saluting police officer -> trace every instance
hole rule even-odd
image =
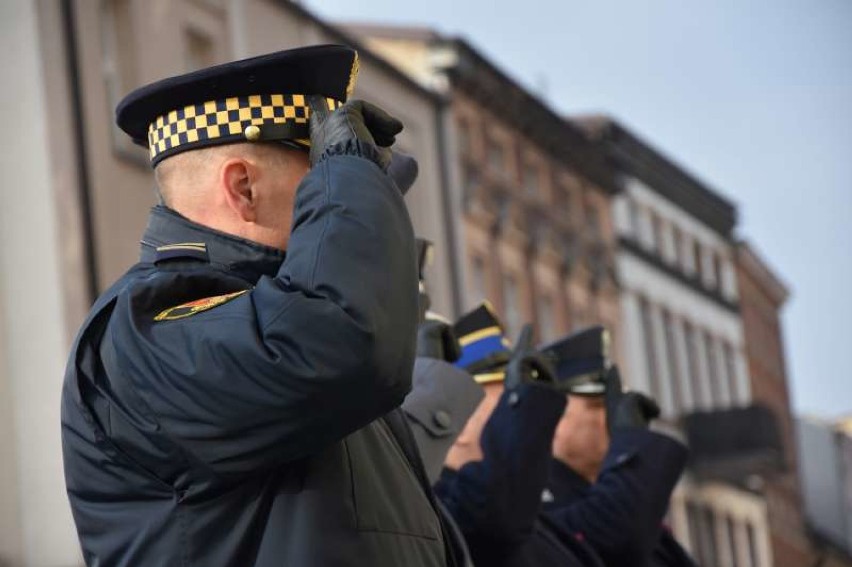
[[[464,534],[474,561],[478,565],[493,567],[536,567],[543,565],[566,567],[602,567],[593,549],[583,542],[573,539],[566,541],[540,518],[540,496],[547,480],[553,432],[563,412],[566,397],[554,388],[554,373],[548,362],[532,347],[530,327],[526,327],[514,349],[510,350],[499,321],[487,302],[461,318],[455,325],[463,350],[458,364],[473,374],[485,389],[486,395],[448,455],[445,468],[435,489],[440,499],[450,511]]]
[[[694,567],[695,563],[662,524],[671,493],[685,467],[687,452],[685,446],[670,437],[649,430],[649,423],[660,414],[656,401],[641,393],[623,391],[618,368],[608,363],[606,332],[601,326],[561,339],[543,349],[555,363],[557,382],[564,384],[570,400],[555,432],[550,476],[543,497],[543,518],[564,540],[581,539],[591,546],[607,565],[646,567]]]
[[[422,466],[398,406],[410,389],[418,314],[414,236],[400,190],[387,174],[391,146],[403,125],[372,104],[348,100],[357,72],[357,53],[342,46],[321,46],[275,53],[160,81],[131,93],[117,108],[117,124],[136,141],[148,147],[164,204],[153,209],[142,241],[141,260],[96,301],[74,344],[65,378],[62,407],[63,448],[67,488],[85,559],[88,565],[317,566],[455,566]]]

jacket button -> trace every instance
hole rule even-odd
[[[435,424],[442,428],[447,429],[452,425],[452,419],[449,413],[443,410],[437,410],[433,415],[433,420]]]
[[[509,395],[507,400],[508,404],[512,407],[517,406],[520,400],[520,397],[518,393],[513,391]]]

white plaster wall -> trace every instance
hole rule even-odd
[[[697,345],[699,373],[697,380],[701,387],[701,404],[694,404],[695,397],[690,384],[686,384],[689,373],[679,373],[681,389],[687,389],[691,406],[701,409],[747,404],[750,400],[746,363],[744,357],[742,327],[739,316],[670,277],[627,251],[618,252],[616,262],[622,285],[622,305],[627,343],[625,351],[627,358],[626,374],[635,376],[637,384],[648,385],[647,368],[642,337],[643,330],[635,295],[640,294],[656,307],[664,306],[675,319],[685,318],[702,333]],[[732,345],[735,362],[736,375],[733,380],[737,385],[736,392],[731,392],[726,383],[724,362],[718,352],[714,354],[718,378],[724,383],[717,389],[723,392],[722,399],[718,400],[711,406],[705,402],[711,399],[711,388],[708,361],[703,331],[709,331],[716,343],[721,339]],[[662,380],[669,381],[668,358],[657,356]],[[660,401],[665,409],[670,409],[672,401],[670,387],[665,387]],[[659,354],[663,354],[659,344],[663,335],[659,331],[655,335],[655,344]],[[682,330],[679,323],[675,328],[675,337],[682,336]],[[685,346],[681,352],[682,356],[680,364],[684,365]]]
[[[731,260],[732,252],[730,244],[716,232],[651,189],[634,177],[628,181],[625,191],[616,198],[614,207],[622,209],[622,220],[615,224],[619,234],[625,236],[633,236],[631,223],[627,222],[629,215],[624,213],[630,208],[620,202],[632,199],[640,206],[642,230],[638,237],[639,242],[647,246],[652,240],[648,211],[652,210],[662,218],[664,222],[678,227],[684,237],[682,255],[688,259],[692,256],[692,241],[698,241],[702,246],[702,263],[705,282],[711,286],[715,285],[715,276],[709,251],[715,251],[721,259],[722,275],[721,289],[724,296],[733,300],[737,298],[737,288]],[[671,235],[671,226],[667,226],[663,229],[665,258],[671,258],[673,254],[673,243],[667,242]],[[687,259],[689,272],[694,272]]]
[[[0,171],[4,171],[3,188],[3,205],[0,209],[0,297],[5,357],[1,369],[14,400],[11,430],[3,430],[0,435],[15,437],[14,448],[1,458],[15,460],[18,469],[19,527],[21,536],[22,566],[45,567],[71,565],[79,562],[78,545],[66,496],[62,469],[59,418],[60,395],[66,352],[61,288],[63,284],[59,254],[59,239],[48,155],[45,90],[35,3],[28,0],[4,0],[0,5],[0,69],[15,69],[14,80],[9,80],[0,91],[0,119],[11,136],[0,153]],[[10,427],[7,421],[0,421],[4,428]]]

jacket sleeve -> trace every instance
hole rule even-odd
[[[475,382],[470,374],[442,360],[423,357],[418,357],[415,361],[412,390],[405,399],[402,405],[421,455],[430,483],[434,484],[440,475],[447,453],[484,396],[482,387]]]
[[[669,499],[686,463],[687,451],[682,444],[664,435],[645,430],[636,429],[621,432],[613,436],[609,450],[598,479],[584,496],[574,501],[548,509],[546,513],[552,524],[558,528],[564,537],[582,537],[592,545],[607,565],[635,564],[642,565],[649,560],[660,536],[661,524],[669,503]]]
[[[417,319],[417,271],[413,231],[402,197],[391,180],[372,162],[358,157],[341,155],[325,158],[307,174],[297,192],[288,251],[276,277],[262,277],[250,292],[205,312],[172,321],[154,321],[144,306],[146,289],[127,294],[117,308],[133,315],[113,330],[114,366],[122,369],[160,428],[184,449],[187,457],[219,473],[240,474],[291,461],[318,451],[398,406],[410,389]]]
[[[483,459],[463,466],[456,474],[453,482],[448,484],[438,493],[474,547],[481,546],[490,547],[494,550],[515,548],[531,535],[540,508],[541,494],[546,484],[554,430],[564,410],[565,396],[543,387],[524,383],[516,389],[505,391],[483,430],[481,441]]]

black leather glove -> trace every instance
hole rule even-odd
[[[613,365],[608,371],[606,378],[607,383],[605,398],[608,428],[611,435],[617,431],[628,429],[647,429],[651,420],[660,416],[660,409],[656,401],[652,398],[639,392],[624,392],[619,372],[617,366]]]
[[[524,383],[538,383],[552,387],[556,385],[555,371],[546,356],[535,349],[532,343],[532,327],[528,323],[522,330],[507,366],[504,383],[506,389],[513,389]]]
[[[433,320],[426,320],[419,325],[417,333],[417,356],[438,359],[453,363],[461,357],[461,348],[451,326],[444,322]]]
[[[308,103],[311,109],[310,120],[310,136],[311,140],[310,161],[312,166],[316,165],[327,151],[333,148],[341,153],[349,153],[373,160],[385,172],[391,162],[391,152],[390,147],[395,141],[395,136],[403,130],[403,124],[380,108],[367,102],[359,100],[349,101],[333,112],[328,111],[326,99],[318,95],[308,96]]]

